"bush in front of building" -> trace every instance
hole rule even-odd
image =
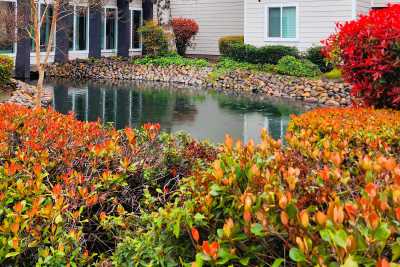
[[[12,75],[12,71],[14,66],[14,62],[12,58],[8,56],[0,55],[0,85],[9,83],[10,79]]]
[[[165,34],[164,30],[156,22],[152,21],[147,21],[143,26],[139,28],[138,32],[142,34],[143,54],[146,55],[150,55],[155,56],[162,55],[168,52],[168,38]]]
[[[228,54],[230,47],[234,44],[244,45],[244,36],[242,35],[228,35],[230,36],[225,36],[219,39],[219,50],[221,55],[225,56]]]
[[[278,45],[269,45],[261,47],[256,47],[252,45],[244,44],[232,44],[228,50],[226,56],[227,56],[239,61],[243,61],[255,64],[271,64],[276,65],[281,58],[285,56],[292,56],[298,58],[300,57],[298,49],[295,47],[286,46]]]
[[[341,68],[344,80],[352,85],[352,95],[363,100],[364,104],[380,108],[385,107],[400,109],[400,5],[396,4],[380,10],[373,10],[356,20],[344,23],[338,25],[337,32],[325,41],[326,47],[325,52],[329,58],[337,64]]]
[[[275,68],[276,72],[280,74],[292,76],[303,77],[315,77],[321,74],[321,73],[317,65],[306,59],[298,59],[292,56],[285,56],[278,61],[278,63]]]
[[[194,45],[193,41],[195,36],[198,32],[199,30],[199,26],[197,22],[195,20],[186,18],[173,18],[172,21],[172,25],[175,37],[177,51],[179,55],[184,56],[188,47],[192,47]]]
[[[328,62],[323,53],[323,46],[316,46],[309,48],[306,52],[305,58],[317,65],[322,73],[326,73],[332,71],[333,69],[333,64],[329,62]]]
[[[151,56],[147,56],[135,59],[132,64],[147,65],[153,65],[160,66],[164,67],[173,65],[178,66],[189,66],[201,68],[201,67],[205,67],[209,66],[209,62],[205,59],[198,59],[186,58],[179,55],[175,53],[169,53],[171,54],[166,54],[162,56],[157,57]]]

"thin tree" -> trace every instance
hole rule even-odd
[[[155,19],[160,26],[161,26],[168,37],[169,43],[169,50],[172,51],[176,51],[176,46],[174,33],[172,25],[171,0],[153,0],[153,2],[155,6],[156,12],[155,12],[156,17]]]

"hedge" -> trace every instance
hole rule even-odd
[[[195,172],[193,176],[183,180],[174,201],[155,213],[144,216],[138,231],[130,233],[118,247],[112,259],[121,266],[129,266],[128,262],[142,266],[148,265],[161,266],[345,266],[398,266],[400,255],[400,166],[399,150],[400,112],[368,109],[319,109],[294,118],[289,127],[289,147],[283,147],[280,141],[273,140],[263,131],[261,144],[235,142],[228,136],[216,160],[206,170]]]
[[[4,56],[0,55],[0,85],[5,84],[6,84],[9,82],[12,75],[13,68],[14,66],[14,62],[12,58],[8,56]]]
[[[212,161],[215,157],[215,150],[211,146],[197,142],[186,136],[173,136],[159,133],[160,127],[156,124],[147,124],[140,130],[127,129],[119,131],[105,128],[98,123],[84,123],[51,110],[39,109],[32,110],[16,105],[0,105],[0,266],[87,266],[107,258],[124,236],[126,230],[136,228],[132,221],[140,213],[143,195],[149,195],[159,199],[157,203],[143,206],[143,211],[151,212],[168,200],[178,181],[183,177],[190,176],[194,165]]]
[[[292,56],[298,58],[300,58],[298,49],[295,47],[283,46],[277,45],[265,46],[258,48],[254,46],[250,45],[242,44],[232,44],[226,53],[226,56],[230,57],[236,60],[256,64],[271,64],[276,65],[280,59],[286,56]]]
[[[225,36],[219,39],[219,48],[220,54],[224,56],[227,55],[228,51],[233,44],[244,44],[244,36],[242,35],[232,35],[228,36]]]

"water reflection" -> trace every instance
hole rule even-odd
[[[118,129],[126,127],[138,127],[147,122],[159,122],[164,131],[171,132],[185,131],[200,139],[207,139],[213,142],[223,142],[226,132],[236,139],[247,141],[251,138],[258,141],[260,130],[265,127],[275,139],[284,137],[291,113],[300,113],[305,109],[297,102],[292,102],[272,100],[260,102],[244,98],[239,98],[192,88],[182,88],[174,86],[140,82],[89,82],[73,83],[65,81],[53,80],[46,83],[53,88],[54,96],[53,106],[58,111],[65,114],[71,111],[75,114],[76,118],[83,121],[95,121],[99,119],[104,123],[111,123]]]

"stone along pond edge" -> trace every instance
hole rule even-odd
[[[198,67],[173,65],[167,66],[145,65],[132,64],[127,61],[119,61],[108,59],[95,60],[97,61],[83,60],[74,60],[64,64],[52,64],[46,68],[46,78],[62,78],[71,80],[129,80],[158,82],[197,87],[205,89],[210,89],[233,96],[244,96],[261,100],[271,98],[280,98],[304,101],[307,106],[347,106],[351,104],[350,86],[338,81],[294,77],[262,72],[255,72],[244,70],[234,70],[222,75],[213,81],[209,80],[212,67]],[[33,86],[17,80],[12,81],[18,86],[7,101],[32,107],[35,93]],[[42,100],[42,106],[48,106],[51,102],[51,95],[45,94]]]

